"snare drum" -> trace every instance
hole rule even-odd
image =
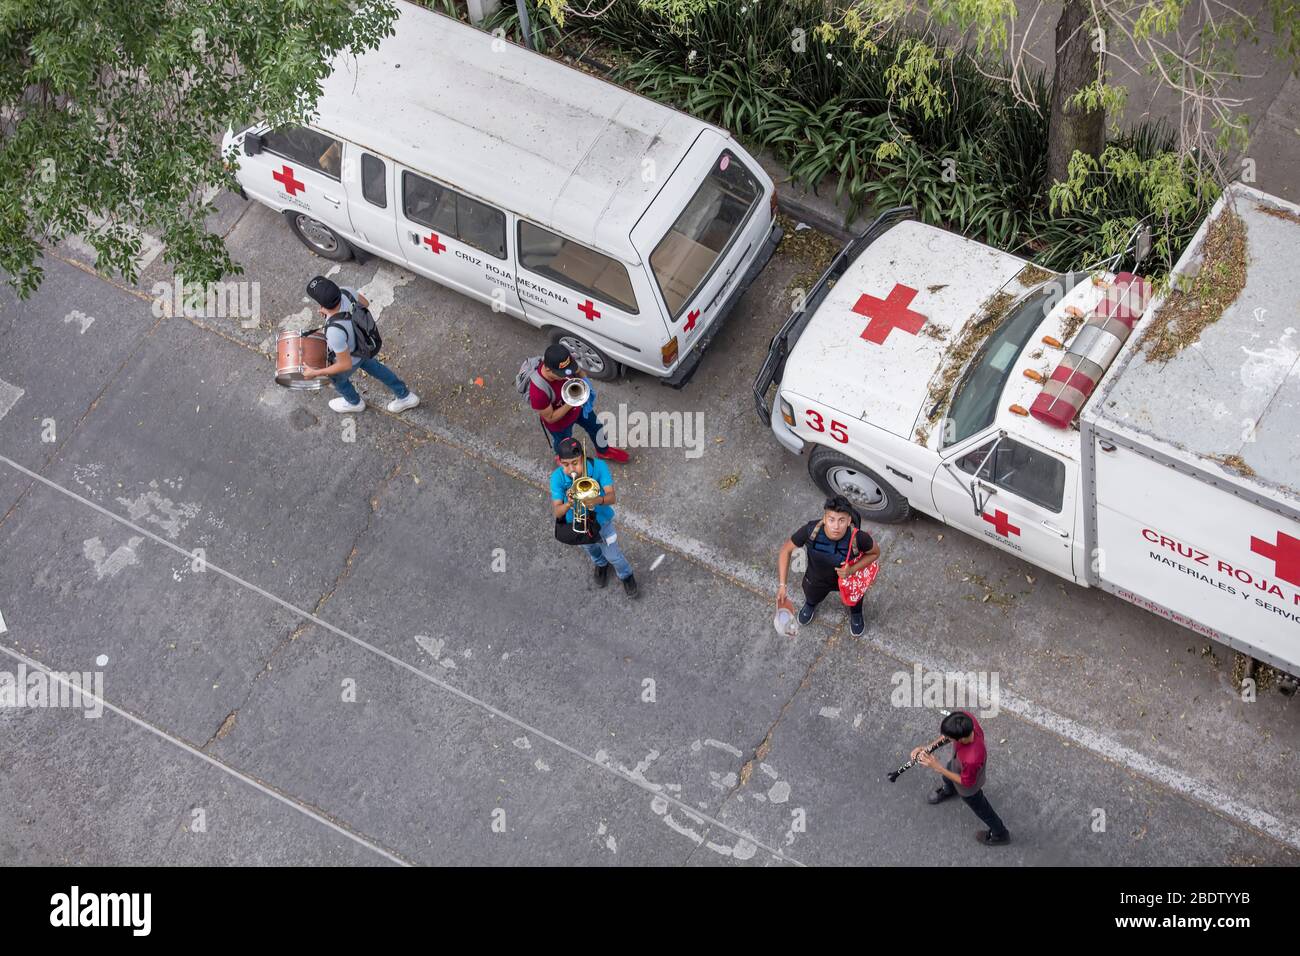
[[[277,363],[275,380],[277,384],[294,389],[320,389],[324,383],[324,378],[304,379],[302,373],[307,368],[324,368],[328,364],[326,341],[324,332],[314,331],[306,335],[295,331],[281,331],[277,338]]]

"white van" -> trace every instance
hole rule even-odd
[[[685,385],[724,318],[771,256],[780,239],[774,184],[754,159],[725,131],[439,14],[402,2],[395,34],[359,58],[340,55],[318,101],[316,117],[308,127],[228,131],[222,149],[241,148],[236,176],[244,195],[281,212],[302,241],[324,258],[344,260],[361,250],[379,255],[539,327],[567,346],[592,379],[614,379],[624,365],[656,376],[673,386]]]

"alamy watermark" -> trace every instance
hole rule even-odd
[[[152,313],[156,319],[166,315],[196,318],[237,318],[246,329],[256,327],[260,319],[260,282],[187,282],[178,274],[172,283],[156,282],[151,289],[153,300]]]
[[[597,413],[602,440],[619,448],[683,448],[687,459],[702,457],[704,442],[704,412],[654,411],[629,410],[626,403],[618,403],[617,412],[606,410]]]
[[[896,671],[890,678],[894,687],[889,701],[893,707],[913,707],[935,709],[977,711],[979,718],[995,718],[1000,711],[999,673],[995,671],[963,672],[925,671],[918,662],[911,671]]]
[[[81,709],[85,718],[99,718],[103,711],[103,672],[52,672],[37,668],[29,671],[25,663],[19,663],[16,672],[0,670],[0,707],[15,708],[32,707]]]

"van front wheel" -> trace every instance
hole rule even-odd
[[[809,456],[808,469],[815,484],[828,496],[843,495],[860,513],[864,520],[883,523],[894,523],[904,521],[911,514],[907,499],[874,471],[848,457],[823,446],[817,446]]]
[[[569,332],[557,331],[552,337],[552,342],[560,344],[568,349],[577,365],[582,368],[588,378],[599,381],[613,381],[620,375],[620,365],[598,348],[579,336]]]
[[[305,245],[319,256],[334,261],[344,261],[353,258],[353,250],[349,243],[335,232],[331,227],[305,214],[288,209],[284,214],[292,230]]]

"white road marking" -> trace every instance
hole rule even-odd
[[[678,807],[691,818],[711,825],[737,838],[743,844],[751,844],[780,860],[800,866],[806,865],[787,854],[725,824],[713,817],[699,813],[677,798],[655,793],[655,787],[613,767],[603,749],[592,756],[516,717],[490,703],[446,682],[313,614],[298,607],[207,560],[206,569],[260,595],[269,601],[359,647],[428,683],[440,688],[573,756],[583,762],[601,769]],[[0,462],[65,496],[189,559],[193,554],[174,543],[0,454]],[[228,770],[205,754],[194,751],[198,755]],[[161,737],[167,734],[140,722]]]
[[[91,562],[98,580],[114,576],[124,568],[139,563],[135,550],[143,541],[142,537],[134,536],[129,539],[127,544],[117,547],[111,555],[98,536],[83,541],[83,556]]]
[[[159,729],[83,688],[80,693],[101,705],[104,709],[112,712],[220,770],[366,848],[401,866],[410,865],[390,852],[303,806],[178,738]],[[40,670],[56,681],[71,688],[71,684],[63,676],[52,671],[43,664],[11,649],[0,646],[0,652],[25,664],[29,670]]]
[[[2,610],[0,613],[0,634],[7,633],[7,626],[4,619]]]
[[[84,334],[96,319],[78,310],[74,310],[64,317],[64,323],[67,324],[76,321],[80,327],[80,334]]]
[[[1211,810],[1264,833],[1300,851],[1300,826],[1250,805],[1186,773],[1163,764],[1079,722],[1063,716],[1003,687],[999,702],[1000,709],[1077,744],[1106,759],[1130,769],[1183,796],[1207,806]],[[663,544],[719,573],[750,587],[759,594],[770,593],[770,571],[740,563],[701,541],[657,521],[623,507],[618,518],[623,528]],[[536,461],[497,447],[477,436],[440,423],[428,424],[422,422],[419,426],[443,440],[466,449],[502,469],[540,485],[547,485],[550,471]],[[963,672],[948,661],[936,659],[905,641],[889,638],[875,628],[868,638],[888,655],[909,663],[920,663],[925,671]]]
[[[4,418],[25,393],[24,389],[20,388],[0,379],[0,419]]]

